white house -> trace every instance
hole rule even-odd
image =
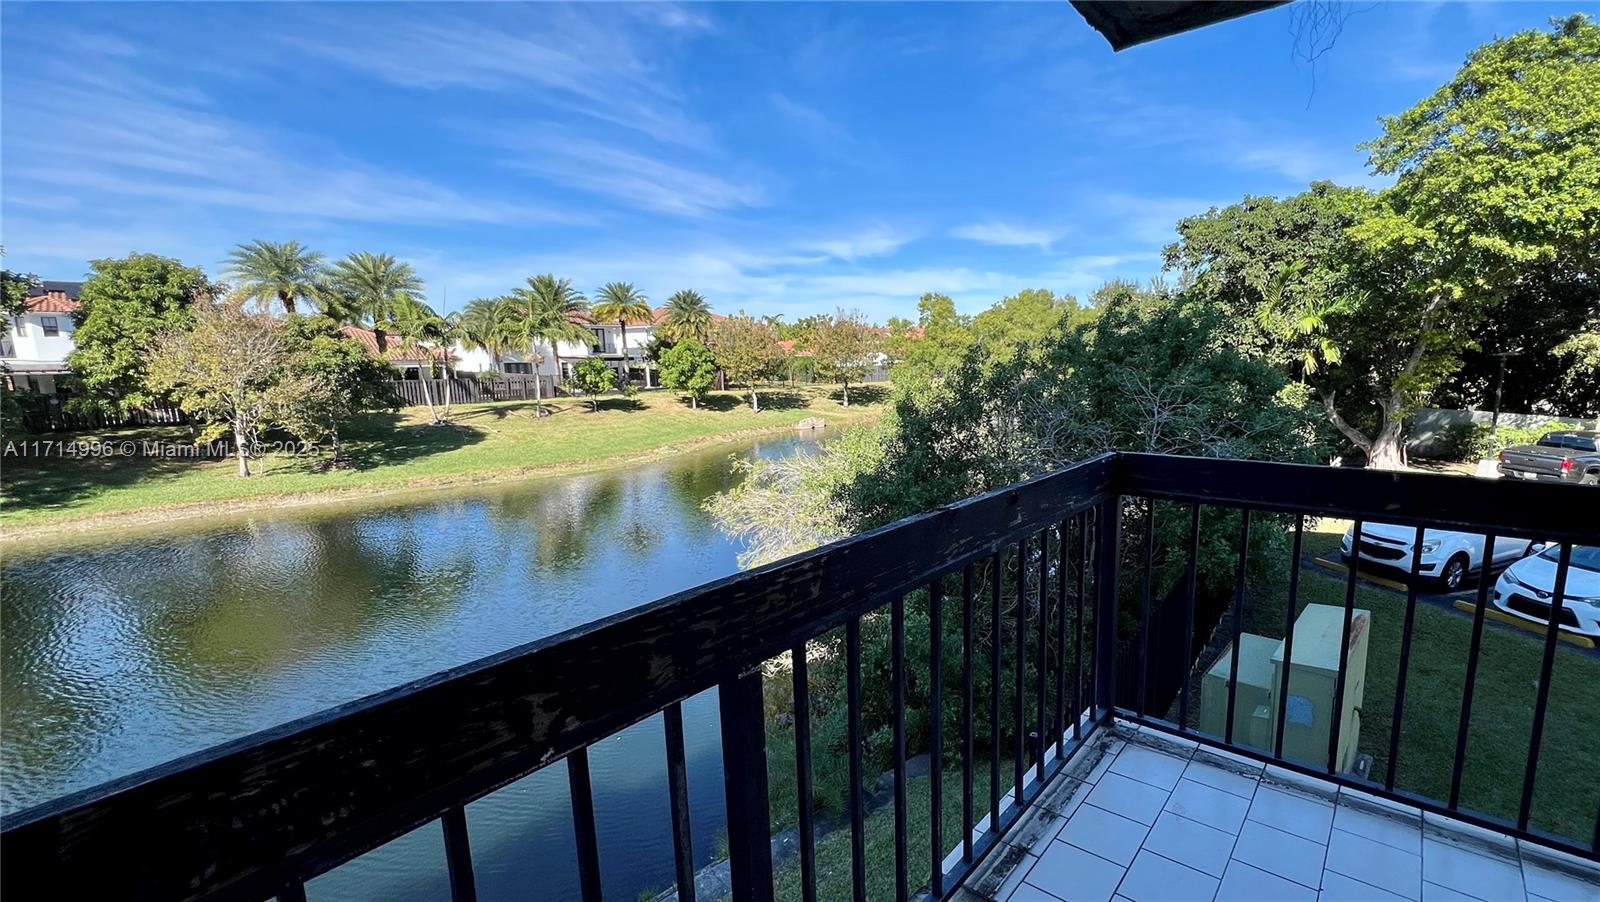
[[[623,345],[623,329],[618,322],[597,322],[586,314],[573,315],[572,320],[589,331],[593,339],[587,343],[559,342],[553,355],[548,345],[542,343],[534,349],[539,359],[534,360],[527,349],[505,352],[496,360],[487,352],[458,345],[454,350],[458,370],[469,373],[495,370],[508,375],[537,373],[554,377],[558,383],[571,377],[573,365],[585,357],[599,357],[620,374],[644,379],[644,352],[665,315],[666,307],[655,308],[650,322],[627,322],[625,349]],[[557,355],[560,361],[559,373],[556,364]]]
[[[57,394],[59,377],[68,372],[66,358],[76,348],[72,336],[75,327],[72,315],[79,307],[78,294],[81,282],[45,281],[35,295],[26,299],[26,309],[22,314],[8,318],[4,334],[0,334],[0,361],[8,371],[11,382],[18,390],[33,390],[45,394]]]

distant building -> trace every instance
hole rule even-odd
[[[666,307],[657,307],[649,322],[628,322],[626,328],[626,348],[622,346],[623,330],[617,322],[597,322],[586,314],[576,314],[570,319],[590,331],[591,339],[586,343],[559,342],[553,355],[548,345],[542,344],[536,349],[538,360],[526,348],[504,352],[496,359],[483,350],[457,346],[454,350],[458,370],[465,372],[497,371],[508,375],[537,373],[554,377],[558,383],[571,377],[573,366],[586,357],[600,357],[624,378],[633,377],[641,381],[645,378],[644,352],[666,315]],[[559,373],[556,364],[556,356],[560,358]]]
[[[69,372],[65,360],[76,347],[72,337],[75,326],[72,316],[80,306],[78,298],[82,283],[69,281],[43,281],[33,296],[27,297],[25,312],[9,318],[4,333],[0,335],[0,357],[13,387],[53,395],[61,392],[60,377]]]

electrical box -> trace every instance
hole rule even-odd
[[[1335,765],[1339,772],[1353,772],[1357,757],[1371,621],[1370,612],[1361,608],[1353,611],[1349,646],[1346,652],[1346,683],[1341,712],[1332,711],[1340,661],[1340,643],[1343,632],[1343,608],[1336,605],[1307,605],[1296,621],[1294,631],[1293,658],[1289,670],[1289,690],[1286,704],[1283,753],[1286,758],[1319,766],[1326,766],[1331,725],[1337,715],[1341,722]],[[1284,664],[1282,642],[1272,656],[1274,688],[1279,685]]]
[[[1343,632],[1343,608],[1338,606],[1309,604],[1296,620],[1285,713],[1283,755],[1288,759],[1325,767],[1340,659],[1340,642]],[[1284,641],[1252,634],[1240,635],[1240,677],[1235,695],[1234,742],[1269,751],[1276,734],[1279,690],[1284,666]],[[1335,765],[1340,772],[1353,772],[1357,760],[1371,616],[1368,610],[1353,610],[1350,640],[1346,658],[1347,673]],[[1230,644],[1202,678],[1200,730],[1215,736],[1226,736],[1228,685],[1231,677],[1232,649]]]
[[[1270,713],[1265,723],[1257,716],[1259,709],[1273,711],[1272,698],[1275,690],[1273,656],[1281,641],[1247,633],[1240,636],[1240,678],[1235,700],[1233,741],[1239,744],[1265,748],[1270,740]],[[1218,736],[1226,736],[1228,685],[1231,677],[1232,649],[1230,644],[1202,679],[1200,727],[1202,731]]]

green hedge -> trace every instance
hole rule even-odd
[[[1477,423],[1463,423],[1450,426],[1445,431],[1445,436],[1432,456],[1442,459],[1457,461],[1474,461],[1482,458],[1493,457],[1506,447],[1536,443],[1542,435],[1562,427],[1555,424],[1532,427],[1500,426],[1496,434],[1492,435],[1490,425]]]

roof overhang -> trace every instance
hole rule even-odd
[[[1072,4],[1091,26],[1102,34],[1116,52],[1146,42],[1221,22],[1251,13],[1285,4],[1289,0],[1071,0]]]

